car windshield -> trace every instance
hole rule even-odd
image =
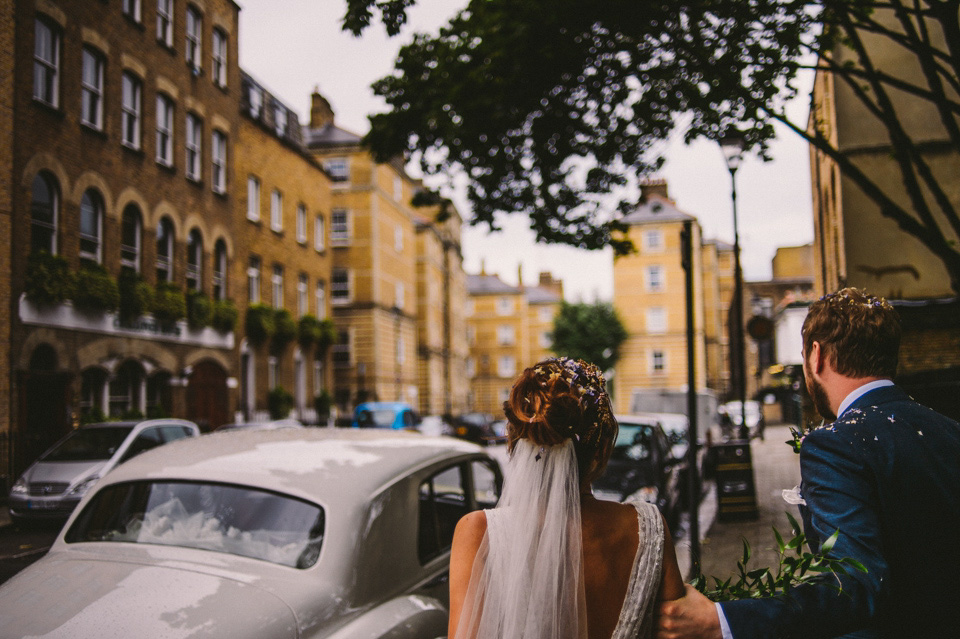
[[[650,443],[651,431],[650,426],[625,424],[621,422],[619,426],[619,430],[612,455],[612,459],[628,460],[640,460],[648,458],[650,454]]]
[[[360,427],[389,428],[393,426],[396,414],[395,410],[382,408],[380,409],[366,409],[361,411],[358,420]]]
[[[325,520],[323,508],[296,498],[249,487],[199,482],[159,481],[137,481],[108,486],[96,494],[76,520],[66,536],[67,543],[92,542],[123,542],[168,545],[209,550],[253,558],[302,569],[316,564],[323,538]]]
[[[74,431],[66,438],[42,457],[40,461],[59,462],[106,460],[111,458],[132,430],[133,426],[112,426],[110,427],[82,428]]]

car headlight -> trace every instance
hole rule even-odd
[[[23,477],[21,477],[14,483],[10,491],[10,495],[26,495],[28,492],[28,487],[27,483]]]
[[[641,488],[630,496],[630,499],[637,500],[656,505],[658,500],[658,489],[654,486],[646,486]]]
[[[101,478],[97,475],[93,475],[85,479],[75,486],[68,494],[70,496],[81,497]]]

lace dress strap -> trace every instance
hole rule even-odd
[[[630,639],[651,637],[653,633],[654,608],[659,590],[663,567],[662,563],[665,535],[662,517],[655,505],[643,502],[631,502],[637,511],[639,540],[632,573],[618,622],[611,639]]]

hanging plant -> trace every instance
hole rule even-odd
[[[168,282],[159,282],[156,288],[152,310],[155,318],[162,323],[171,324],[186,317],[187,311],[186,299],[182,291],[175,284]]]
[[[217,300],[213,302],[211,324],[215,329],[222,333],[229,333],[235,330],[239,315],[238,309],[232,300],[226,299],[221,300]]]
[[[45,251],[38,251],[31,254],[28,259],[25,283],[25,292],[28,299],[32,302],[39,305],[52,305],[61,303],[72,297],[74,278],[69,269],[69,265],[65,258],[58,255],[53,255]]]
[[[298,323],[297,340],[304,349],[308,348],[320,338],[320,321],[314,316],[310,314],[306,314],[301,317]]]
[[[203,328],[211,324],[213,312],[213,305],[209,297],[200,291],[190,290],[187,296],[187,317],[189,325],[193,328]]]
[[[84,261],[76,276],[73,298],[75,307],[84,312],[99,313],[114,311],[118,308],[120,299],[119,289],[115,280],[110,276],[102,265],[94,262]]]
[[[274,321],[275,329],[272,338],[273,347],[278,350],[282,349],[291,341],[297,337],[298,327],[290,312],[285,309],[275,309],[275,314]]]
[[[245,316],[245,333],[247,338],[253,345],[258,346],[264,343],[272,336],[275,330],[274,309],[264,304],[255,304],[248,307]]]
[[[123,321],[130,321],[140,317],[151,309],[154,301],[154,289],[134,270],[125,268],[121,272],[118,282],[119,298],[119,308],[120,316]]]
[[[334,323],[329,317],[319,321],[319,328],[318,337],[316,341],[316,352],[323,355],[331,345],[337,340],[338,334]]]

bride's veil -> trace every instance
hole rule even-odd
[[[486,511],[487,530],[475,559],[455,639],[584,639],[587,635],[583,572],[579,483],[573,442],[569,439],[556,446],[542,448],[524,438],[516,442],[508,464],[505,490],[497,508]]]

